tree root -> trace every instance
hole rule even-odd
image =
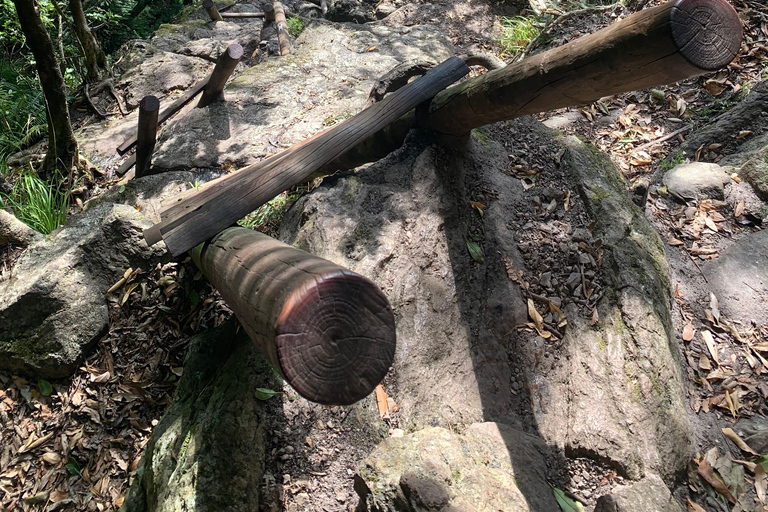
[[[395,91],[407,84],[411,78],[418,76],[424,75],[428,70],[437,65],[435,61],[411,59],[400,64],[395,67],[380,78],[373,87],[370,93],[366,105],[368,107],[381,100],[387,93]]]

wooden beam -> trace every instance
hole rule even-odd
[[[258,232],[244,228],[234,227],[225,230],[208,243],[191,253],[205,276],[220,293],[264,356],[298,393],[309,400],[327,405],[349,405],[370,394],[386,374],[394,358],[396,341],[393,312],[383,292],[366,278],[328,261],[291,247]]]
[[[491,123],[568,106],[587,104],[605,96],[675,82],[722,68],[732,61],[739,51],[742,40],[741,24],[737,13],[726,0],[679,0],[638,12],[598,32],[463,83],[438,94],[431,104],[424,124],[441,134],[464,135],[474,128]]]
[[[223,21],[222,15],[219,12],[213,0],[203,0],[203,6],[212,21]]]
[[[136,169],[135,176],[138,178],[144,176],[151,166],[151,158],[155,147],[158,124],[158,118],[160,103],[157,97],[149,95],[141,99],[139,109],[137,138],[136,161]]]
[[[274,21],[275,19],[275,14],[274,5],[270,3],[265,5],[264,4],[263,9],[265,16],[265,21]]]
[[[237,43],[232,43],[227,48],[219,57],[216,64],[206,85],[197,107],[202,108],[209,104],[221,94],[225,85],[244,53],[243,48]]]
[[[208,81],[207,78],[197,83],[187,92],[178,98],[159,115],[158,120],[158,125],[162,125],[166,120],[181,109],[185,105],[188,103],[204,89]],[[134,135],[124,141],[117,149],[118,154],[123,155],[129,151],[136,143],[136,136]]]
[[[290,54],[291,46],[290,39],[288,33],[287,23],[284,8],[280,2],[273,2],[274,9],[275,25],[277,29],[280,52],[281,57]]]
[[[465,75],[469,70],[461,59],[453,57],[359,114],[281,153],[226,177],[210,182],[192,197],[180,202],[162,213],[163,221],[144,232],[145,239],[151,245],[163,239],[171,252],[177,256],[215,235],[287,188],[299,183],[325,164],[340,156],[378,131],[396,121],[403,115],[429,99],[436,93]]]

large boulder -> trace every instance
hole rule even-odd
[[[548,449],[541,439],[519,432],[504,424],[492,423],[478,423],[470,426],[464,434],[460,435],[438,427],[426,429],[400,438],[390,438],[380,444],[362,464],[355,477],[355,488],[361,499],[361,510],[368,512],[417,512],[456,510],[476,511],[535,512],[554,511],[558,509],[553,493],[546,480],[546,457]]]
[[[267,155],[304,140],[312,135],[357,113],[364,108],[370,89],[378,78],[398,64],[410,59],[442,61],[453,55],[453,49],[447,37],[431,26],[398,27],[333,24],[307,21],[307,25],[297,39],[290,55],[266,60],[248,69],[231,81],[224,90],[224,101],[214,103],[203,109],[194,109],[167,127],[160,134],[152,164],[162,168],[217,166],[229,163],[239,166],[254,163]]]
[[[643,480],[624,486],[619,486],[610,493],[599,498],[594,512],[683,512],[682,508],[674,499],[661,478],[651,472]]]
[[[108,323],[108,308],[106,293],[128,268],[150,269],[158,262],[171,260],[163,244],[148,247],[141,233],[156,221],[160,201],[192,186],[190,173],[170,173],[162,176],[152,176],[131,182],[128,186],[110,192],[89,203],[85,212],[71,216],[66,225],[48,236],[37,238],[17,261],[0,289],[0,368],[37,377],[56,378],[70,375],[87,355],[87,350],[106,331]]]
[[[219,511],[246,512],[259,510],[259,496],[264,470],[264,431],[266,403],[255,398],[254,389],[274,387],[274,373],[251,342],[234,321],[192,338],[184,365],[184,371],[171,404],[153,431],[121,511],[126,512],[151,512],[191,510],[198,512],[215,512]]]

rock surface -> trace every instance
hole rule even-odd
[[[640,481],[627,486],[619,486],[610,494],[599,498],[593,512],[683,512],[683,508],[676,502],[659,476],[651,473]]]
[[[274,387],[273,371],[261,357],[253,344],[242,332],[238,335],[235,321],[192,338],[184,366],[184,371],[171,404],[153,432],[121,511],[130,512],[194,510],[198,512],[215,512],[219,511],[246,512],[259,510],[259,492],[264,471],[264,453],[263,448],[265,403],[254,397],[254,389]]]
[[[0,209],[0,246],[11,244],[27,245],[31,243],[36,239],[42,236],[31,228],[19,220],[12,214],[5,210]]]
[[[194,109],[167,127],[160,135],[153,159],[154,166],[165,168],[215,166],[230,163],[239,166],[251,164],[270,154],[303,140],[359,112],[364,106],[375,80],[399,63],[409,59],[429,59],[439,62],[452,55],[453,49],[447,38],[433,27],[425,26],[391,28],[383,26],[333,25],[310,21],[297,39],[290,55],[276,59],[270,59],[250,68],[229,83],[224,92],[225,101],[218,101],[203,109]],[[276,135],[272,126],[285,125]]]
[[[663,182],[668,188],[669,193],[676,197],[684,200],[709,198],[722,200],[724,196],[724,186],[731,179],[719,165],[700,162],[692,162],[678,165],[664,175]]]
[[[768,245],[768,229],[748,234],[720,253],[718,258],[705,262],[701,267],[707,279],[709,290],[714,293],[718,300],[721,313],[731,321],[736,320],[748,326],[754,320],[759,326],[768,322],[768,309],[765,304],[768,296]]]
[[[191,187],[192,174],[188,173],[168,173],[132,181],[120,192],[117,188],[86,204],[87,211],[70,217],[66,225],[47,237],[39,239],[30,245],[12,269],[8,278],[0,287],[0,324],[4,327],[0,334],[0,367],[9,371],[24,373],[36,378],[57,378],[69,375],[85,358],[88,347],[102,335],[107,327],[108,309],[105,293],[130,268],[148,268],[170,258],[162,243],[148,248],[141,231],[154,223],[160,201]]]
[[[764,201],[768,201],[768,144],[756,152],[740,169],[740,175],[750,183],[755,191]]]
[[[470,426],[462,436],[441,428],[430,428],[399,438],[389,438],[379,445],[358,470],[355,479],[355,488],[361,498],[362,510],[372,512],[396,512],[462,510],[519,512],[528,511],[553,511],[559,509],[545,477],[547,447],[541,440],[498,423],[478,423]],[[508,446],[517,448],[510,452]]]

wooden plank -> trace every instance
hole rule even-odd
[[[237,227],[227,229],[201,248],[192,251],[192,256],[204,275],[219,292],[263,355],[296,391],[305,398],[326,405],[349,405],[369,395],[386,374],[394,358],[396,343],[394,316],[386,297],[377,286],[366,278],[326,260],[299,250],[253,230]]]
[[[425,124],[440,134],[462,135],[479,126],[491,123],[568,106],[587,104],[606,96],[674,82],[716,70],[730,63],[739,51],[742,40],[741,24],[737,13],[726,0],[679,0],[638,12],[611,26],[562,46],[488,73],[438,94],[430,106]]]
[[[162,125],[169,118],[202,92],[208,82],[208,78],[200,81],[184,94],[178,98],[170,105],[160,113],[158,120],[158,125]],[[136,136],[134,135],[123,142],[117,149],[118,154],[123,155],[129,151],[136,143]]]
[[[265,12],[252,12],[244,13],[238,12],[236,13],[220,13],[220,16],[225,19],[230,18],[265,18]]]
[[[163,213],[163,221],[145,231],[145,240],[154,244],[161,236],[173,255],[180,255],[229,226],[282,191],[302,181],[323,165],[341,155],[414,108],[466,74],[469,70],[461,59],[453,57],[376,104],[353,117],[289,149],[281,154],[248,167],[234,174],[215,181],[194,196],[171,207]]]

